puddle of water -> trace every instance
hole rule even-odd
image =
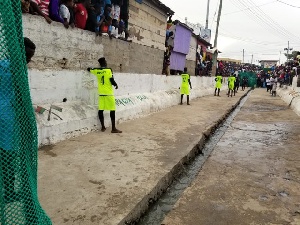
[[[235,117],[249,97],[249,94],[243,98],[238,106],[219,127],[210,137],[205,144],[202,150],[202,154],[198,155],[192,163],[186,166],[184,170],[180,176],[176,179],[175,179],[171,185],[163,195],[150,207],[148,211],[140,220],[137,224],[140,225],[156,225],[161,224],[167,214],[171,211],[173,207],[184,191],[192,182],[196,177],[199,172],[207,159],[211,154],[215,147],[227,130]]]

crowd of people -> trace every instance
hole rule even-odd
[[[211,56],[206,53],[205,54],[201,46],[199,53],[197,50],[196,55],[196,65],[197,63],[196,70],[196,76],[209,76],[211,75],[212,67],[212,60]]]
[[[257,78],[257,87],[267,87],[268,90],[270,90],[275,82],[278,82],[280,87],[283,85],[288,85],[288,86],[292,85],[293,79],[296,76],[300,69],[299,67],[299,63],[295,61],[291,62],[289,62],[285,64],[283,64],[279,66],[274,66],[269,70],[267,71],[263,70],[258,73]]]
[[[232,74],[237,74],[243,72],[256,72],[260,70],[262,68],[258,66],[251,64],[242,64],[232,63],[220,61],[218,59],[217,64],[217,72],[223,74],[223,76],[228,77]]]
[[[48,23],[52,23],[54,21],[61,23],[66,29],[76,27],[80,29],[88,30],[96,33],[96,35],[106,35],[112,38],[118,38],[126,40],[128,39],[128,33],[127,29],[128,21],[128,14],[126,9],[126,5],[123,5],[123,0],[21,0],[22,13],[29,13],[35,15],[39,15],[45,18]]]

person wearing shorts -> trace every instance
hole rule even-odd
[[[187,72],[187,68],[184,68],[184,73],[181,74],[182,82],[180,90],[181,96],[181,101],[180,103],[182,106],[183,102],[183,96],[186,95],[187,95],[187,105],[190,105],[189,101],[190,89],[192,89],[191,81],[190,80],[190,76]]]
[[[233,73],[228,79],[228,97],[231,95],[232,98],[233,94],[235,95],[235,90],[234,92],[235,88],[235,85],[236,79],[234,75]]]
[[[112,129],[111,133],[122,133],[122,131],[118,130],[115,125],[115,114],[116,106],[113,88],[112,86],[114,86],[118,90],[118,86],[113,77],[112,69],[108,68],[107,69],[107,64],[106,59],[103,57],[98,60],[98,61],[100,65],[100,68],[88,68],[88,71],[97,77],[98,83],[98,89],[99,99],[98,110],[99,108],[98,114],[101,125],[101,130],[103,133],[106,129],[104,122],[104,110],[106,110],[110,111],[110,115],[111,119]]]
[[[215,87],[215,91],[214,96],[220,96],[220,92],[222,85],[223,79],[222,74],[218,75],[217,75],[215,79],[216,82]]]

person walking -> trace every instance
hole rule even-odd
[[[190,90],[191,89],[192,89],[191,81],[190,80],[190,76],[187,72],[187,68],[185,66],[184,71],[185,72],[181,74],[182,82],[180,90],[181,96],[181,100],[180,105],[184,104],[183,103],[183,96],[186,95],[187,95],[187,105],[190,105],[189,100]],[[190,89],[189,88],[190,86]]]
[[[220,96],[220,88],[221,90],[223,80],[222,73],[219,74],[221,75],[217,75],[215,79],[216,82],[215,87],[215,91],[214,96]],[[218,95],[217,93],[218,91]]]
[[[122,133],[122,131],[121,131],[116,128],[115,119],[115,112],[116,108],[113,86],[118,90],[118,86],[113,77],[113,74],[111,69],[107,67],[107,63],[106,59],[103,57],[98,59],[98,61],[100,65],[100,68],[88,68],[87,70],[91,73],[97,77],[98,82],[98,86],[99,102],[98,107],[99,109],[98,114],[101,125],[101,130],[103,133],[106,129],[104,122],[104,110],[106,110],[110,111],[110,115],[112,127],[111,133]]]

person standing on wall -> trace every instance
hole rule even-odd
[[[185,66],[184,71],[185,72],[181,74],[182,82],[180,90],[181,96],[181,100],[180,105],[184,104],[183,103],[183,96],[186,95],[187,95],[187,105],[190,105],[189,100],[190,91],[189,88],[189,86],[191,90],[192,88],[191,82],[190,80],[190,76],[187,72],[187,68]]]
[[[223,78],[221,72],[219,76],[218,74],[215,79],[216,82],[215,87],[215,92],[214,96],[220,96],[220,90],[222,86]],[[218,90],[218,95],[217,93]]]
[[[109,68],[107,68],[107,64],[106,59],[103,57],[98,60],[98,61],[100,65],[100,68],[88,68],[87,70],[91,73],[97,77],[98,83],[99,105],[99,109],[98,114],[101,125],[101,130],[103,133],[106,129],[104,122],[104,110],[108,110],[110,111],[110,115],[112,127],[112,129],[111,133],[122,133],[122,131],[118,130],[115,125],[115,112],[116,108],[113,86],[118,90],[118,86],[113,77],[112,70]]]

